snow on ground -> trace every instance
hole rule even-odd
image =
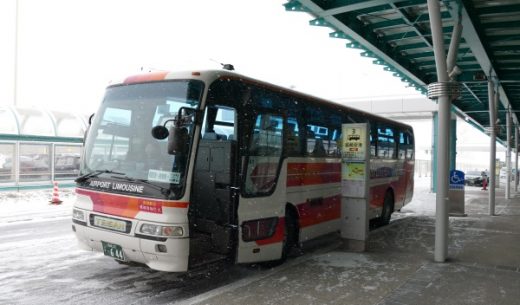
[[[60,204],[50,204],[49,202],[52,198],[52,189],[47,190],[14,191],[4,192],[0,192],[0,226],[12,223],[27,221],[45,221],[54,220],[58,218],[62,218],[71,217],[72,205],[75,199],[75,193],[73,188],[60,188],[59,197],[63,202]]]

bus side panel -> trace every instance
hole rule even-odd
[[[335,231],[339,230],[340,226],[341,210],[341,166],[340,159],[334,158],[290,158],[287,167],[287,198],[290,203],[296,206],[298,212],[300,233],[299,240],[304,241]]]
[[[407,177],[405,165],[404,164],[406,163],[398,160],[390,160],[372,159],[370,165],[371,169],[370,190],[370,213],[369,211],[370,218],[374,218],[379,217],[382,211],[385,197],[387,191],[392,190],[394,197],[394,210],[400,209],[403,205],[406,197]]]
[[[414,191],[414,171],[415,161],[413,160],[407,160],[404,165],[405,169],[406,183],[405,195],[405,199],[403,203],[403,206],[407,204],[412,200]]]

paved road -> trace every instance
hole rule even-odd
[[[275,269],[264,269],[253,266],[222,266],[194,274],[182,275],[154,271],[145,267],[121,265],[101,254],[89,252],[78,249],[75,238],[72,232],[70,219],[58,219],[40,222],[21,222],[2,226],[0,236],[0,304],[164,304],[181,302],[220,291],[225,291],[227,286],[232,287],[250,282],[280,271],[312,255],[313,250]],[[329,249],[334,243],[334,237],[332,241],[324,241]],[[314,246],[315,251],[326,251],[321,247]]]

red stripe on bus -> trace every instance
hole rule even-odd
[[[144,74],[140,74],[127,77],[124,82],[124,84],[129,84],[145,82],[157,81],[164,80],[166,76],[169,72],[165,71],[159,71],[155,72],[152,72]]]
[[[76,188],[76,193],[90,197],[94,205],[93,210],[96,212],[118,216],[129,218],[134,218],[140,212],[145,212],[159,214],[163,214],[163,207],[180,208],[187,208],[189,204],[188,202],[180,202],[164,201],[152,199],[127,196],[123,195],[106,193]]]
[[[269,238],[264,239],[255,241],[257,245],[261,246],[271,244],[282,242],[283,242],[284,235],[285,221],[285,217],[280,217],[274,235]]]
[[[341,182],[341,163],[288,163],[287,168],[287,182],[286,186],[289,187],[322,184],[333,183],[337,183]]]
[[[324,222],[341,218],[341,195],[339,194],[331,197],[309,199],[304,203],[298,204],[297,207],[299,214],[299,222],[300,228],[302,228],[318,224]]]

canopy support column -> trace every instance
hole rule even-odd
[[[495,205],[496,167],[496,107],[494,89],[494,84],[492,80],[488,80],[488,94],[489,106],[490,124],[489,128],[490,134],[490,143],[489,176],[489,215],[495,215]]]
[[[448,194],[449,162],[449,142],[450,132],[449,133],[451,104],[448,87],[446,86],[449,82],[442,29],[442,21],[440,15],[440,6],[438,0],[428,0],[428,10],[431,28],[438,83],[434,84],[438,87],[430,89],[434,92],[438,102],[439,107],[438,136],[438,145],[437,149],[438,163],[437,189],[436,198],[436,218],[434,259],[437,262],[445,262],[448,250]]]
[[[507,109],[506,118],[506,130],[507,128],[506,134],[507,138],[506,149],[507,147],[506,154],[506,170],[507,168],[506,178],[505,199],[509,199],[511,198],[510,194],[511,176],[511,126],[511,114],[510,109]]]
[[[515,180],[515,192],[518,192],[519,177],[518,170],[518,164],[519,156],[518,149],[519,133],[518,126],[515,126],[515,169],[514,182]]]

